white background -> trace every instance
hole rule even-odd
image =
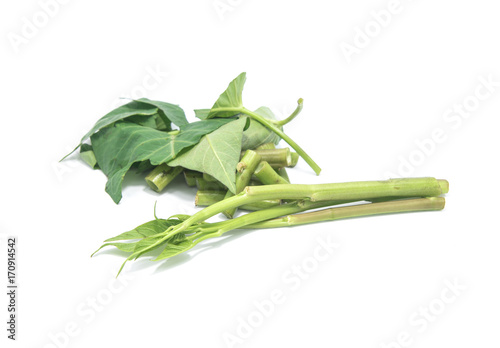
[[[500,109],[500,62],[498,6],[491,0],[459,1],[402,0],[383,28],[374,22],[373,12],[393,10],[389,1],[223,1],[230,9],[220,15],[210,1],[67,1],[45,11],[38,1],[3,2],[0,9],[2,62],[0,67],[2,104],[0,231],[2,235],[0,274],[5,282],[6,235],[18,236],[19,330],[16,344],[6,340],[5,324],[0,325],[1,347],[135,347],[139,346],[226,347],[225,334],[238,335],[239,320],[259,319],[255,302],[266,302],[277,291],[283,291],[282,301],[236,347],[385,347],[499,346],[500,302],[498,215],[498,113]],[[449,179],[451,186],[444,212],[420,213],[332,222],[288,229],[232,233],[228,241],[157,264],[144,260],[127,265],[119,283],[112,280],[123,259],[119,253],[107,251],[92,259],[88,256],[105,240],[152,218],[154,201],[158,200],[158,214],[165,217],[175,213],[193,212],[194,190],[171,187],[161,196],[145,188],[141,177],[127,177],[122,203],[116,206],[104,191],[105,175],[89,168],[75,156],[59,165],[57,161],[72,148],[97,119],[116,106],[118,98],[146,90],[146,97],[180,104],[193,120],[192,108],[209,108],[228,83],[243,70],[249,74],[243,100],[249,109],[267,105],[282,117],[292,111],[299,96],[305,99],[304,112],[285,130],[324,168],[319,178],[302,162],[289,174],[295,184],[383,179],[389,175],[430,176]],[[289,274],[294,266],[310,262],[319,240],[338,242],[338,248],[301,282]],[[464,119],[448,111],[465,102],[472,111]],[[0,322],[7,321],[6,296],[1,295]],[[491,79],[495,85],[488,95],[480,80]],[[357,44],[356,53],[344,55],[342,48]],[[431,306],[431,317],[424,319],[418,311]],[[153,84],[144,83],[153,70],[159,71]],[[451,282],[459,282],[457,294],[446,290]],[[440,143],[425,141],[441,130]],[[427,144],[427,154],[418,149],[418,142]],[[483,97],[476,106],[476,89]],[[97,298],[95,310],[89,304]]]

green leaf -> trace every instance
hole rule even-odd
[[[242,134],[248,120],[248,117],[243,117],[221,127],[217,130],[203,137],[198,144],[188,151],[169,163],[169,166],[181,166],[185,168],[210,174],[227,187],[231,192],[235,193],[236,166],[240,159]]]
[[[65,156],[62,160],[71,154],[80,147],[85,140],[103,128],[111,125],[119,121],[135,116],[133,120],[136,123],[151,127],[159,122],[152,123],[155,116],[160,116],[164,125],[167,130],[171,130],[171,121],[180,127],[187,124],[188,122],[185,117],[184,111],[177,105],[158,101],[153,101],[146,98],[140,98],[142,99],[132,101],[113,110],[98,120],[92,128],[84,135],[75,149]],[[146,117],[143,122],[137,117],[142,117]]]
[[[180,127],[188,124],[184,111],[178,105],[165,102],[159,101],[150,100],[146,98],[141,98],[135,101],[137,101],[151,106],[158,107],[158,112],[167,127],[169,128],[169,123],[171,122]]]
[[[251,119],[249,127],[243,132],[242,143],[242,150],[253,149],[261,145],[268,143],[272,143],[277,144],[281,139],[278,135],[271,130],[255,120]],[[274,114],[269,108],[265,107],[261,107],[254,112],[267,119],[272,120],[276,120],[276,116]]]
[[[152,165],[149,160],[145,160],[147,161],[138,162],[134,164],[131,168],[135,170],[136,173],[141,173],[145,171],[149,171],[155,168],[156,167]]]
[[[194,243],[188,240],[184,240],[176,243],[171,243],[173,242],[167,243],[167,244],[164,249],[157,258],[152,261],[158,261],[172,257],[182,253],[192,248]]]
[[[107,242],[125,240],[141,239],[163,232],[171,226],[176,225],[182,221],[175,219],[156,219],[145,223],[137,227],[130,231],[125,232],[115,237],[110,238],[104,241]]]
[[[97,169],[98,167],[97,161],[91,145],[87,144],[82,144],[80,151],[80,156],[84,162],[85,161],[92,169]]]
[[[181,221],[176,219],[155,219],[139,226],[132,230],[123,233],[115,237],[107,239],[101,247],[92,254],[93,255],[101,249],[107,246],[113,246],[122,251],[133,253],[144,249],[159,241],[163,236],[158,234],[165,232],[170,227],[181,223]],[[162,246],[166,243],[170,241],[174,242],[181,241],[185,238],[185,234],[180,234],[168,239],[164,243],[160,243],[158,247]],[[124,241],[126,240],[138,240],[133,242],[115,242],[118,241]]]
[[[85,140],[86,140],[93,134],[101,129],[114,123],[132,116],[152,116],[158,113],[158,107],[135,101],[132,101],[113,110],[107,114],[97,121],[93,127],[82,137],[79,144],[68,154],[61,160],[63,160],[79,148]]]
[[[203,136],[232,121],[228,119],[215,119],[190,123],[182,126],[179,133],[174,135],[125,121],[116,123],[111,126],[102,129],[91,137],[93,147],[97,162],[108,178],[106,186],[106,191],[117,204],[121,199],[121,189],[124,176],[134,163],[149,160],[153,166],[166,163],[175,158],[181,151],[198,143]]]
[[[194,109],[195,115],[196,117],[202,120],[203,120],[207,119],[210,113],[210,109],[196,109],[195,111]]]
[[[242,93],[243,89],[246,79],[246,74],[247,73],[243,72],[230,83],[227,88],[219,97],[211,109],[209,115],[208,113],[208,118],[219,117],[229,117],[237,115],[240,111],[234,109],[239,109],[243,110]]]

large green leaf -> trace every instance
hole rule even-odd
[[[229,117],[234,116],[240,112],[233,109],[243,109],[242,94],[243,89],[246,79],[246,74],[247,73],[243,72],[230,83],[227,88],[219,97],[217,101],[216,101],[207,117],[209,118],[218,117]],[[203,112],[201,115],[204,116]]]
[[[142,99],[132,101],[113,110],[98,120],[92,128],[84,135],[75,149],[68,154],[63,159],[68,156],[81,146],[84,141],[104,127],[110,126],[116,122],[132,117],[134,117],[133,121],[136,123],[151,127],[159,122],[155,121],[155,116],[160,116],[167,130],[171,130],[171,122],[172,122],[180,127],[188,123],[185,117],[184,111],[177,105],[168,103],[150,100],[146,98],[140,98]],[[145,119],[141,121],[141,116]]]
[[[241,150],[242,133],[248,120],[248,117],[242,117],[221,127],[217,130],[203,137],[198,144],[188,151],[169,163],[170,166],[181,166],[189,169],[206,173],[213,176],[228,188],[231,192],[235,193],[235,176],[237,163],[239,162]]]
[[[268,143],[272,143],[277,144],[281,139],[277,134],[257,121],[251,119],[249,127],[243,132],[242,143],[242,150],[253,149],[261,145]],[[260,115],[267,119],[275,121],[276,117],[272,111],[267,107],[261,107],[254,111]]]
[[[124,121],[115,123],[111,126],[102,129],[91,137],[92,146],[100,169],[107,175],[108,179],[106,186],[106,191],[117,204],[121,199],[121,190],[123,178],[126,173],[134,163],[149,160],[153,166],[168,162],[176,157],[181,151],[198,143],[203,136],[232,121],[231,119],[215,119],[190,123],[180,128],[180,133],[173,135],[165,132]]]

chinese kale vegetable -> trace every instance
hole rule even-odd
[[[246,74],[242,73],[230,83],[211,108],[194,110],[199,121],[188,123],[183,110],[178,105],[142,98],[121,106],[102,117],[82,139],[74,151],[80,147],[80,157],[94,169],[100,169],[108,178],[105,190],[117,204],[122,199],[122,184],[125,174],[132,169],[149,172],[145,179],[150,189],[160,192],[182,174],[188,186],[198,188],[194,204],[207,207],[192,215],[175,215],[167,219],[155,219],[105,241],[101,248],[111,246],[129,254],[119,271],[119,274],[127,261],[136,259],[151,252],[156,252],[156,261],[166,259],[187,251],[206,239],[218,237],[234,229],[278,228],[355,217],[406,212],[440,210],[444,208],[445,200],[441,195],[448,192],[448,181],[431,178],[413,178],[311,185],[291,184],[286,168],[294,168],[301,156],[318,175],[321,170],[308,154],[283,131],[283,126],[293,120],[302,110],[303,100],[299,98],[296,110],[284,120],[277,120],[269,108],[261,107],[252,112],[243,105],[242,94]],[[206,220],[220,213],[224,214],[229,220],[209,224]],[[282,138],[295,152],[287,148],[275,148]],[[234,218],[238,209],[253,211]]]

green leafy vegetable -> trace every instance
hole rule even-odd
[[[124,121],[115,123],[111,126],[102,129],[91,137],[94,153],[101,169],[109,179],[106,185],[106,191],[117,204],[121,199],[121,187],[124,176],[134,163],[149,160],[152,165],[159,165],[171,161],[183,150],[198,143],[203,136],[234,120],[231,119],[214,119],[191,123],[181,126],[179,134],[172,134]]]
[[[169,163],[169,166],[179,166],[211,175],[227,187],[231,192],[235,193],[236,166],[240,159],[243,130],[247,123],[248,119],[244,117],[224,125],[213,132],[204,136],[199,143],[190,150]],[[208,120],[201,122],[207,122]]]

